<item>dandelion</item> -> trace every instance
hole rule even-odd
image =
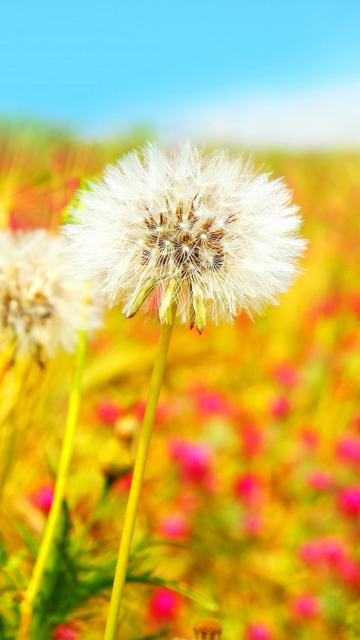
[[[277,303],[279,294],[285,292],[298,272],[297,260],[304,251],[306,242],[299,236],[300,219],[297,207],[291,204],[291,194],[281,180],[269,180],[269,175],[256,173],[250,163],[238,158],[233,159],[223,150],[204,156],[194,145],[187,143],[176,147],[167,156],[155,145],[148,145],[143,152],[143,162],[134,151],[106,169],[103,180],[89,184],[89,189],[80,194],[78,205],[72,212],[73,221],[64,229],[69,241],[69,252],[79,279],[94,280],[98,292],[112,304],[121,303],[126,317],[131,318],[140,310],[156,311],[162,328],[150,386],[121,541],[105,636],[105,640],[114,640],[116,636],[122,595],[146,462],[175,314],[201,334],[209,317],[215,322],[233,320],[243,308],[251,317],[267,303]]]
[[[250,163],[238,158],[231,159],[224,150],[203,156],[197,148],[188,143],[177,147],[167,156],[155,145],[148,145],[144,151],[144,163],[134,151],[106,169],[103,181],[90,184],[89,189],[80,195],[79,206],[72,212],[75,224],[67,225],[66,232],[79,277],[97,279],[98,291],[109,300],[110,305],[122,302],[126,318],[134,316],[140,308],[156,309],[161,323],[170,322],[171,308],[174,302],[182,319],[202,332],[208,316],[216,322],[232,320],[243,308],[251,315],[268,303],[276,303],[279,295],[288,289],[298,271],[296,264],[305,247],[305,242],[298,234],[301,221],[297,207],[290,204],[291,194],[281,180],[269,180],[268,174],[256,173]]]
[[[45,230],[39,230],[14,233],[3,229],[0,233],[0,332],[3,338],[3,345],[13,343],[17,354],[31,354],[41,365],[45,357],[52,357],[60,347],[70,352],[75,349],[78,333],[84,322],[84,305],[81,285],[69,274],[66,257],[64,253],[64,241],[62,237],[53,235]],[[88,305],[88,315],[93,326],[99,325],[99,316],[94,305]]]
[[[29,354],[42,366],[45,357],[52,357],[60,347],[68,351],[76,350],[68,409],[54,492],[47,504],[49,515],[30,581],[22,600],[18,639],[23,640],[29,638],[34,629],[33,611],[37,604],[42,581],[54,546],[54,541],[62,511],[80,401],[80,386],[84,361],[88,328],[98,326],[100,317],[99,312],[100,308],[91,303],[87,289],[72,278],[68,270],[67,260],[64,250],[64,239],[60,236],[55,236],[44,230],[13,233],[7,231],[0,231],[0,332],[14,347],[14,354]],[[47,497],[43,495],[37,498],[43,500]]]

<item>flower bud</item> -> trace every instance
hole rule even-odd
[[[128,446],[120,442],[114,438],[112,438],[101,449],[98,456],[99,464],[102,472],[108,480],[113,480],[124,477],[131,472],[133,468],[133,458],[129,450]]]
[[[220,640],[221,635],[222,631],[222,625],[216,620],[211,618],[203,619],[196,623],[193,629],[195,636],[195,640]]]
[[[139,428],[139,423],[137,419],[131,416],[126,417],[118,419],[115,424],[114,434],[117,439],[121,442],[131,445],[135,435]]]

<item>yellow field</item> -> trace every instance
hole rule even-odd
[[[120,639],[192,637],[192,625],[202,617],[212,616],[222,621],[224,640],[352,640],[360,634],[360,386],[360,156],[352,153],[293,155],[271,153],[254,155],[255,166],[284,178],[304,216],[303,235],[310,240],[301,275],[280,303],[252,321],[242,315],[231,325],[207,326],[202,336],[177,322],[174,330],[136,530],[136,545],[130,565]],[[136,446],[159,329],[156,319],[140,316],[125,321],[119,307],[104,313],[104,327],[91,336],[82,387],[81,409],[67,493],[68,512],[64,520],[54,565],[48,568],[44,584],[42,640],[101,640]],[[21,595],[26,588],[48,512],[61,443],[74,356],[61,353],[43,367],[22,357],[11,364],[7,350],[1,354],[0,418],[1,432],[1,558],[0,639],[15,639]],[[100,175],[104,164],[143,142],[140,136],[102,144],[81,143],[62,133],[40,129],[21,134],[3,130],[0,159],[0,212],[2,226],[16,229],[43,225],[56,231],[66,207],[83,179]]]

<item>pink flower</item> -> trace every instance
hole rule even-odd
[[[220,392],[198,388],[194,388],[195,398],[195,402],[200,415],[207,417],[213,414],[218,414],[230,418],[235,414],[235,409],[232,403],[225,395]]]
[[[345,559],[347,554],[345,545],[343,541],[329,538],[323,541],[323,551],[325,560],[331,565],[337,565]]]
[[[149,614],[152,619],[158,622],[165,623],[173,621],[178,615],[180,604],[179,596],[175,593],[165,588],[157,591],[151,598],[149,604]]]
[[[122,411],[118,404],[116,404],[113,400],[109,399],[102,399],[96,406],[96,412],[99,420],[108,425],[113,426],[122,413]]]
[[[29,496],[31,503],[46,514],[50,512],[53,501],[54,494],[52,485],[45,485],[40,488]]]
[[[272,633],[268,626],[267,626],[262,623],[251,623],[246,629],[246,640],[270,640],[274,637]]]
[[[160,523],[160,532],[164,537],[172,539],[183,539],[188,537],[189,533],[189,523],[182,514],[178,513],[172,513],[163,518]]]
[[[347,435],[342,438],[338,441],[337,448],[337,455],[341,460],[356,464],[360,463],[360,438],[356,436],[351,435]]]
[[[275,397],[271,403],[270,408],[271,414],[272,412],[273,417],[278,418],[282,418],[287,416],[290,412],[291,405],[289,400],[285,395],[280,395]]]
[[[264,442],[263,433],[261,429],[256,425],[252,423],[248,423],[242,428],[241,433],[242,445],[242,449],[244,457],[248,458],[252,458],[259,454],[263,449]]]
[[[320,611],[319,603],[316,597],[312,595],[308,594],[303,594],[292,599],[291,605],[291,609],[294,615],[299,618],[304,619],[313,618],[319,615]]]
[[[348,557],[344,557],[339,563],[337,569],[338,569],[338,573],[344,582],[350,586],[355,586],[359,585],[360,581],[360,568],[358,563],[353,559]]]
[[[343,540],[332,538],[324,538],[322,539],[310,540],[301,545],[299,552],[301,559],[308,564],[314,566],[322,564],[322,563],[330,565],[338,565],[347,555],[346,546]]]
[[[299,382],[299,378],[297,369],[290,364],[284,363],[280,365],[275,369],[275,377],[277,381],[283,385],[288,388],[292,388],[296,386]]]
[[[322,563],[324,559],[323,547],[319,540],[309,540],[301,545],[299,549],[299,555],[302,560],[307,564],[316,566]]]
[[[181,438],[180,438],[175,437],[170,439],[169,444],[169,451],[171,456],[173,460],[177,462],[180,461],[183,455],[186,450],[186,441]]]
[[[309,473],[307,480],[308,484],[310,487],[319,491],[325,491],[332,488],[333,484],[333,479],[331,475],[327,471],[319,469],[320,470],[314,470]]]
[[[304,427],[300,433],[300,437],[303,443],[306,447],[307,449],[312,450],[313,450],[318,446],[319,442],[319,435],[316,431],[316,430],[311,427]]]
[[[352,516],[358,516],[360,513],[360,486],[348,486],[340,491],[338,499],[338,504],[341,511],[347,515]]]
[[[250,512],[244,516],[243,527],[245,532],[250,536],[256,536],[260,534],[264,528],[264,524],[263,519],[258,512]]]
[[[212,452],[208,445],[202,443],[198,443],[175,438],[170,443],[170,452],[173,459],[178,463],[183,479],[192,482],[200,482],[204,483],[205,480],[209,480],[210,471],[211,471]]]
[[[249,472],[238,477],[235,483],[235,492],[238,498],[247,505],[251,507],[258,506],[263,500],[263,488],[261,479],[253,473]]]
[[[73,628],[67,625],[58,625],[53,631],[51,635],[54,640],[76,640],[80,637],[77,631]]]

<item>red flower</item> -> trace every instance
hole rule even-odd
[[[96,412],[99,419],[103,422],[108,425],[113,426],[122,413],[121,409],[117,403],[110,399],[102,399],[96,406]]]
[[[44,485],[36,491],[29,496],[30,500],[33,504],[35,506],[46,514],[50,512],[53,501],[54,495],[53,487],[50,485]]]
[[[164,624],[173,621],[178,615],[180,607],[180,600],[178,595],[172,591],[165,588],[157,591],[151,598],[149,604],[149,615],[153,620]]]
[[[291,603],[291,608],[294,615],[298,618],[306,619],[313,618],[318,616],[320,612],[320,608],[319,603],[316,597],[310,594],[303,594],[294,598]]]

